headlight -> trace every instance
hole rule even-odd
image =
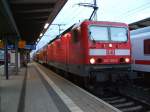
[[[110,49],[112,46],[112,44],[109,44]]]
[[[95,63],[95,59],[93,58],[91,58],[90,61],[91,64],[94,64]]]
[[[130,62],[130,59],[129,58],[125,58],[125,62],[128,63]]]

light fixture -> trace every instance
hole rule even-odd
[[[43,33],[40,33],[40,37],[43,36]]]
[[[38,37],[37,41],[41,40],[39,39]]]
[[[65,37],[69,37],[72,36],[68,33],[67,33],[63,36]]]
[[[93,58],[91,58],[90,61],[91,64],[94,64],[95,63],[95,59]]]
[[[125,62],[128,63],[130,62],[130,59],[129,58],[125,58]]]
[[[109,44],[109,47],[112,47],[112,44]]]
[[[44,29],[47,29],[49,25],[49,23],[47,23],[44,25]]]

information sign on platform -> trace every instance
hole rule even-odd
[[[19,48],[25,48],[26,43],[27,42],[23,40],[19,40],[18,45]]]
[[[36,45],[32,44],[33,45],[27,45],[26,44],[25,49],[34,50],[36,49]]]

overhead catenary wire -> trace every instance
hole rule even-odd
[[[150,6],[150,2],[147,2],[147,3],[137,7],[133,9],[131,9],[124,13],[118,16],[117,15],[117,20],[127,17],[137,12],[140,12],[144,10],[145,9],[149,8]]]

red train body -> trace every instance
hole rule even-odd
[[[60,37],[55,39],[52,41],[45,47],[40,51],[41,57],[39,61],[43,62],[55,67],[82,77],[96,77],[97,82],[98,81],[105,81],[110,79],[110,75],[114,70],[115,74],[117,72],[127,72],[131,67],[131,47],[129,30],[127,25],[123,23],[110,22],[90,21],[87,20],[79,24],[74,25],[64,32]],[[117,80],[117,75],[112,75],[111,78]]]

